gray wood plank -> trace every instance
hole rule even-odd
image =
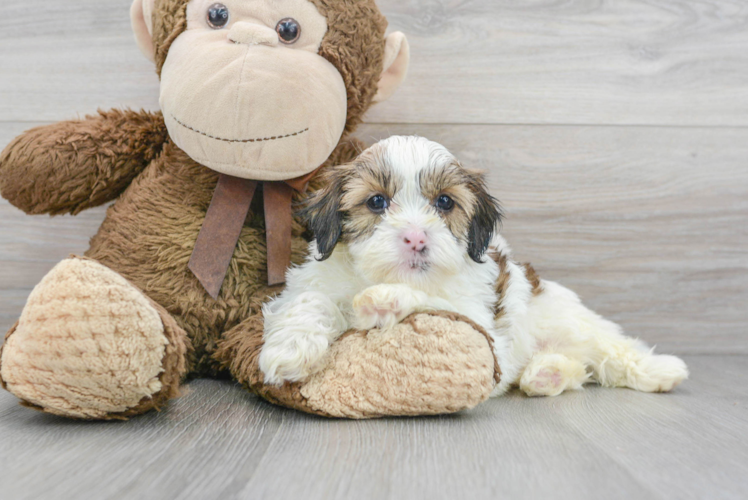
[[[364,421],[328,420],[270,406],[229,382],[202,380],[191,382],[188,393],[160,413],[149,414],[124,423],[90,423],[69,421],[18,407],[10,394],[0,391],[0,493],[4,500],[89,498],[228,499],[250,498],[363,499],[544,498],[741,499],[748,495],[747,390],[735,381],[745,380],[748,370],[745,356],[693,356],[687,358],[693,377],[671,394],[647,394],[595,387],[554,398],[527,398],[517,393],[484,403],[476,409],[452,416]]]
[[[392,100],[376,107],[368,117],[369,122],[426,123],[737,125],[748,126],[748,29],[748,4],[741,0],[619,0],[613,3],[590,0],[519,2],[508,0],[378,0],[382,11],[388,16],[391,28],[404,31],[411,41],[413,61],[408,80]],[[158,82],[151,64],[139,54],[130,32],[127,0],[29,0],[7,3],[0,25],[0,121],[58,120],[114,106],[157,108]],[[33,20],[18,22],[25,18],[33,11]]]
[[[369,143],[392,134],[420,134],[445,144],[468,166],[488,170],[491,190],[501,199],[509,215],[503,228],[519,259],[531,261],[545,278],[557,280],[577,291],[593,309],[621,323],[630,334],[659,345],[662,350],[683,353],[748,353],[748,168],[748,129],[728,129],[524,126],[366,125],[359,135]],[[30,290],[53,265],[71,253],[82,253],[104,216],[103,207],[72,217],[29,217],[0,200],[0,330],[13,325]],[[32,124],[0,124],[0,145]]]
[[[368,117],[371,122],[404,123],[600,124],[746,125],[748,106],[748,31],[744,29],[748,16],[748,4],[740,0],[618,0],[611,2],[592,0],[554,0],[539,2],[519,2],[511,0],[378,0],[393,29],[405,31],[412,43],[413,65],[407,82],[392,100],[375,108]]]
[[[130,28],[129,9],[131,2],[127,0],[64,0],[58,1],[33,0],[22,3],[9,3],[4,6],[6,14],[0,22],[0,121],[57,121],[95,112],[97,108],[124,107],[158,109],[158,79],[152,64],[147,61],[138,50]]]

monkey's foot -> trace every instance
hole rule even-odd
[[[33,290],[17,323],[8,333],[0,355],[0,381],[5,388],[22,400],[23,404],[53,414],[76,418],[91,419],[125,418],[158,407],[177,394],[180,381],[186,370],[185,355],[187,347],[186,336],[164,309],[157,305],[119,274],[92,260],[71,257],[55,266]]]

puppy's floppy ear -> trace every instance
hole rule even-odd
[[[309,196],[303,203],[299,214],[314,234],[320,255],[319,260],[324,260],[330,257],[342,233],[343,217],[340,206],[343,193],[343,185],[346,177],[344,165],[330,168],[323,174],[322,183],[323,187]]]
[[[475,170],[467,170],[468,186],[476,198],[473,215],[468,230],[468,254],[475,262],[482,263],[482,258],[488,247],[493,236],[500,226],[503,215],[501,207],[497,199],[488,193],[483,173]]]

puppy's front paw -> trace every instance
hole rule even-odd
[[[356,328],[364,330],[375,328],[390,328],[394,326],[417,309],[419,294],[424,296],[420,302],[425,302],[426,295],[421,292],[416,291],[405,285],[398,285],[380,284],[368,288],[356,295],[353,301],[354,319],[353,324]]]
[[[265,376],[265,384],[280,385],[287,381],[294,382],[303,380],[321,368],[323,359],[328,347],[347,327],[344,317],[335,304],[325,295],[314,292],[308,292],[286,299],[269,302],[263,309],[265,324],[264,344],[259,357],[259,366]]]
[[[266,343],[261,350],[259,361],[259,366],[265,376],[265,383],[272,385],[281,385],[286,381],[293,382],[302,381],[316,371],[329,346],[328,340],[320,335],[310,335],[293,338],[289,337],[279,342]]]

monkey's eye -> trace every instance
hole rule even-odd
[[[214,29],[220,29],[226,26],[229,20],[229,11],[227,7],[220,3],[214,3],[208,8],[207,15],[207,21],[210,27]]]
[[[285,18],[277,23],[276,28],[280,41],[286,44],[291,44],[295,42],[299,39],[301,32],[301,27],[295,19],[291,18]]]
[[[381,213],[389,206],[389,202],[387,198],[381,194],[377,194],[368,199],[366,205],[372,212],[377,213]]]
[[[436,208],[442,211],[446,212],[452,210],[454,207],[454,200],[450,197],[446,195],[442,194],[436,200],[435,204]]]

